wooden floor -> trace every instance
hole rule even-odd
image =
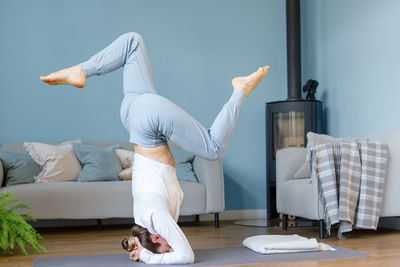
[[[16,251],[14,256],[0,256],[0,267],[6,267],[10,266],[18,267],[32,266],[33,258],[38,257],[49,257],[124,253],[120,244],[123,237],[129,233],[129,225],[110,225],[97,232],[96,226],[53,228],[41,228],[37,230],[45,239],[44,245],[50,250],[48,254],[37,254],[30,249],[31,256],[24,256],[20,251]],[[277,266],[281,267],[288,266],[382,266],[400,266],[400,230],[377,229],[379,231],[365,230],[356,230],[351,233],[346,234],[347,239],[342,241],[333,236],[322,240],[328,243],[368,254],[370,256],[365,258],[292,262],[240,265],[235,266]],[[285,232],[276,227],[254,227],[234,225],[232,221],[221,221],[219,230],[214,227],[212,222],[203,222],[187,224],[183,224],[182,228],[191,243],[193,249],[203,249],[241,246],[242,239],[252,235],[267,234],[297,234],[308,237],[318,237],[318,227],[303,227],[289,228]]]

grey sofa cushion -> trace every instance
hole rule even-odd
[[[94,219],[117,218],[133,218],[133,201],[131,187],[131,181],[104,181],[102,182],[92,182],[88,183],[70,182],[44,183],[23,184],[1,188],[0,193],[4,193],[11,192],[16,199],[20,199],[26,204],[33,208],[29,212],[34,218],[41,219]],[[181,207],[180,215],[184,216],[204,213],[206,206],[206,194],[205,187],[201,184],[183,181],[179,182],[185,195]]]
[[[6,186],[8,186],[26,183],[34,183],[35,181],[34,176],[38,175],[41,170],[39,165],[35,163],[28,153],[16,151],[0,148],[0,159],[2,162],[5,174],[5,182]]]
[[[82,166],[82,171],[79,173],[78,180],[80,182],[107,181],[116,181],[123,180],[117,175],[122,171],[122,167],[118,158],[114,152],[114,149],[121,147],[116,145],[104,148],[100,148],[95,146],[84,144],[74,144],[73,147],[76,155],[78,159]]]
[[[198,183],[198,180],[193,171],[193,168],[192,163],[194,159],[194,155],[191,154],[183,150],[179,149],[174,149],[170,151],[173,155],[175,160],[176,168],[176,173],[178,180],[191,182]]]
[[[17,199],[21,199],[23,203],[33,207],[29,212],[34,218],[41,219],[94,219],[119,217],[124,218],[132,217],[133,213],[132,204],[131,181],[110,181],[83,183],[71,181],[69,182],[43,183],[23,184],[1,188],[0,193],[5,193],[10,192]]]

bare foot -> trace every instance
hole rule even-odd
[[[247,76],[243,77],[237,77],[232,80],[232,84],[234,88],[234,90],[237,90],[242,92],[247,96],[255,89],[264,77],[268,72],[270,67],[269,66],[265,66],[265,67],[260,68],[255,72]]]
[[[40,80],[50,85],[72,85],[79,88],[83,88],[85,85],[86,78],[82,69],[80,65],[79,65],[74,66],[69,68],[63,69],[54,73],[52,73],[47,76],[40,76]]]

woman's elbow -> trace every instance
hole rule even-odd
[[[188,255],[185,255],[183,262],[185,264],[192,264],[194,263],[194,259],[195,257],[193,251]]]
[[[185,259],[185,264],[193,264],[194,262],[194,256],[190,256],[192,257],[187,257],[186,261]]]

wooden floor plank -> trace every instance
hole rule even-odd
[[[95,226],[52,228],[38,228],[38,232],[46,239],[43,243],[50,252],[46,254],[38,254],[29,248],[30,256],[24,256],[18,249],[14,256],[0,256],[0,267],[31,267],[34,257],[51,257],[108,254],[125,253],[121,246],[121,241],[124,236],[129,234],[129,225],[109,225],[98,231]],[[266,264],[236,265],[240,266],[277,266],[281,267],[292,266],[337,266],[341,267],[348,266],[400,266],[400,230],[377,229],[377,231],[367,230],[358,230],[345,234],[346,240],[339,240],[334,236],[324,239],[323,242],[365,253],[370,256],[366,258],[344,259],[271,263]],[[289,227],[286,232],[277,227],[253,227],[236,225],[231,221],[221,221],[219,229],[214,228],[213,222],[204,222],[182,225],[182,229],[194,249],[203,249],[241,246],[242,240],[249,236],[264,234],[297,234],[307,237],[318,237],[318,227]]]

